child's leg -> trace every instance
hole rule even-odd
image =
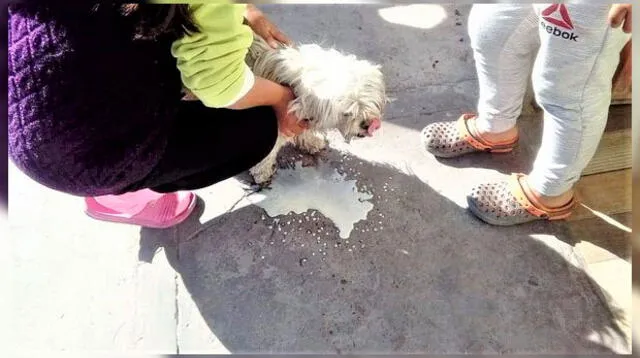
[[[478,115],[464,115],[454,122],[438,122],[430,124],[423,129],[421,137],[426,150],[438,157],[450,158],[478,151],[505,152],[511,151],[518,140],[516,121],[521,111],[528,78],[530,74],[538,38],[535,34],[536,26],[536,17],[532,4],[482,4],[473,6],[469,19],[469,34],[474,56],[479,85]]]
[[[538,43],[538,39],[535,35],[537,20],[532,4],[475,4],[472,9],[469,19],[469,34],[474,56],[479,85],[478,117],[475,122],[478,131],[487,133],[498,133],[507,131],[515,127],[517,119],[521,112],[524,95],[534,56]]]
[[[620,29],[611,29],[606,21],[610,4],[581,3],[562,5],[534,5],[539,18],[538,29],[541,45],[534,67],[532,78],[537,101],[544,110],[544,127],[542,143],[528,180],[530,187],[540,194],[546,196],[557,196],[569,192],[594,154],[606,124],[611,97],[611,82],[619,60],[619,53],[628,38]]]

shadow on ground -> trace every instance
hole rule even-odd
[[[372,201],[375,205],[365,222],[359,222],[348,240],[340,240],[333,225],[319,214],[317,221],[306,221],[306,214],[288,216],[289,225],[279,232],[270,220],[263,220],[264,210],[254,206],[247,206],[200,225],[197,214],[174,230],[141,230],[140,260],[150,261],[159,246],[164,247],[168,260],[180,276],[210,329],[232,353],[590,353],[611,353],[610,349],[590,339],[617,334],[612,315],[600,299],[595,285],[584,272],[570,264],[570,251],[553,249],[543,241],[558,242],[549,235],[570,242],[564,226],[537,223],[510,228],[496,228],[480,223],[461,208],[435,192],[418,179],[351,158],[350,165],[359,169],[358,185],[380,192]],[[340,154],[331,152],[326,155],[329,164],[339,167]],[[328,233],[319,240],[315,234],[320,226]],[[387,184],[388,192],[382,192],[383,184]]]

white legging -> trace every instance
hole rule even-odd
[[[530,186],[543,195],[559,195],[571,189],[594,154],[605,127],[611,98],[611,81],[619,61],[619,53],[629,37],[619,29],[611,29],[606,19],[611,5],[594,3],[560,5],[542,4],[491,4],[473,5],[469,20],[469,32],[480,86],[477,125],[480,130],[498,133],[514,127],[521,110],[529,74],[531,73],[536,100],[544,110],[544,126],[542,143],[529,178]]]

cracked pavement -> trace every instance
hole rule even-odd
[[[477,85],[465,26],[469,5],[443,5],[447,18],[430,30],[386,22],[377,12],[383,5],[269,5],[262,8],[295,42],[321,42],[382,64],[394,102],[389,105],[381,135],[346,146],[336,141],[319,161],[344,171],[349,179],[356,179],[359,190],[371,190],[373,207],[365,221],[358,222],[348,240],[339,239],[334,224],[320,213],[289,214],[276,221],[258,207],[246,204],[246,188],[234,179],[197,191],[202,200],[195,215],[174,229],[154,230],[93,221],[82,214],[82,200],[43,188],[10,166],[10,226],[13,281],[9,284],[13,317],[2,336],[15,351],[26,355],[45,352],[233,353],[605,353],[625,351],[611,315],[573,248],[574,239],[562,224],[537,223],[513,228],[495,228],[480,223],[466,212],[465,194],[480,181],[502,178],[510,171],[525,170],[532,163],[534,142],[502,157],[473,156],[453,163],[441,162],[422,153],[418,133],[424,125],[437,120],[452,119],[475,106]]]

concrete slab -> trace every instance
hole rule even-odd
[[[529,167],[535,143],[506,156],[474,156],[444,163],[422,153],[418,133],[423,126],[437,120],[452,119],[475,106],[477,87],[465,26],[469,5],[430,7],[441,16],[420,23],[421,28],[387,22],[378,11],[392,6],[368,5],[268,5],[263,9],[297,42],[319,41],[383,64],[392,97],[398,99],[389,107],[382,133],[374,138],[346,145],[335,139],[320,160],[356,181],[358,190],[374,193],[367,219],[357,223],[349,239],[340,239],[334,224],[320,213],[290,214],[276,222],[257,206],[250,205],[243,185],[234,178],[197,192],[202,199],[198,212],[182,225],[168,230],[150,230],[92,221],[82,215],[81,200],[42,188],[10,167],[12,279],[9,284],[13,310],[9,346],[30,354],[49,351],[169,353],[258,353],[603,353],[628,351],[614,317],[601,298],[572,245],[578,241],[564,225],[539,223],[512,228],[495,228],[480,223],[466,212],[465,196],[474,184]],[[310,157],[296,159],[308,164]]]
[[[138,259],[140,228],[99,222],[84,216],[82,199],[49,190],[35,183],[11,165],[9,172],[11,208],[9,214],[9,246],[11,254],[12,275],[6,290],[11,302],[9,344],[24,354],[33,356],[52,351],[96,352],[103,351],[137,351],[150,354],[174,351],[176,346],[175,290],[175,271],[171,269],[163,255],[158,255],[151,265]]]

